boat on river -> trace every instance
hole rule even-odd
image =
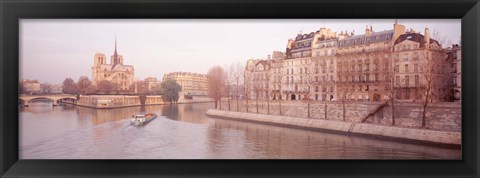
[[[148,113],[144,115],[139,114],[135,115],[136,114],[132,115],[131,124],[131,125],[140,126],[146,125],[148,123],[157,117],[157,115],[153,113]]]

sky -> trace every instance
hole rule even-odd
[[[61,84],[65,78],[69,77],[77,81],[82,75],[92,79],[93,58],[96,52],[101,52],[107,55],[107,64],[114,52],[116,36],[118,53],[124,56],[124,65],[133,65],[135,69],[135,78],[140,81],[151,75],[160,79],[167,73],[181,71],[186,72],[207,73],[208,69],[216,65],[224,66],[239,62],[245,64],[248,59],[258,59],[265,58],[274,51],[285,51],[288,39],[293,38],[300,33],[308,33],[316,31],[323,27],[331,29],[338,34],[342,31],[354,31],[356,35],[364,34],[366,25],[371,25],[374,31],[392,30],[395,19],[279,19],[217,19],[101,19],[21,19],[20,24],[20,80],[25,79],[38,80],[42,83]],[[398,19],[399,23],[405,25],[407,29],[412,29],[423,34],[425,28],[430,28],[430,33],[437,31],[447,39],[446,43],[456,44],[460,42],[461,28],[461,19]]]

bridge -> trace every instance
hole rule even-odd
[[[52,105],[55,106],[62,102],[75,103],[77,102],[77,98],[76,95],[64,94],[54,94],[50,95],[20,95],[19,98],[19,105],[26,107],[28,106],[30,101],[41,100],[48,100],[52,101]]]

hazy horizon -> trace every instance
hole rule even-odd
[[[43,20],[29,19],[21,19],[20,24],[20,79],[35,79],[43,83],[60,84],[65,78],[70,77],[76,81],[81,76],[87,76],[91,81],[92,75],[93,58],[96,52],[103,52],[108,58],[107,63],[114,50],[114,44],[116,35],[119,54],[123,55],[125,65],[133,65],[135,69],[135,78],[140,81],[151,75],[161,80],[165,73],[181,71],[185,72],[206,73],[211,66],[218,65],[223,66],[238,62],[244,64],[249,59],[253,58],[257,59],[264,58],[275,50],[284,52],[289,38],[294,38],[299,32],[306,33],[316,31],[322,27],[329,28],[338,33],[342,31],[355,31],[355,35],[364,34],[365,26],[372,25],[374,31],[392,30],[395,19],[333,19],[323,20],[319,19],[305,20],[239,20],[235,19],[221,20],[176,19],[142,20],[114,20],[106,19],[98,20],[48,19]],[[423,20],[411,19],[399,19],[400,23],[423,34],[425,28],[429,28],[431,32],[436,30],[452,44],[460,43],[461,27],[461,19],[427,19]]]

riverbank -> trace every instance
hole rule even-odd
[[[99,107],[88,105],[70,102],[61,102],[64,104],[72,105],[82,107],[96,109],[113,109],[122,108],[135,107],[142,106],[141,104],[122,105],[116,106]],[[177,102],[172,104],[186,104],[203,103],[210,103],[214,101],[192,101],[190,102]],[[142,105],[144,106],[148,106],[163,105],[168,105],[171,103],[160,102],[162,103],[148,104]]]
[[[168,102],[164,102],[162,95],[145,95],[141,96],[121,95],[80,95],[77,101],[73,102],[63,102],[65,103],[83,107],[99,109],[109,109],[120,108],[141,106],[158,105],[162,105],[169,104]],[[176,103],[177,104],[199,103],[212,102],[213,100],[205,96],[198,96],[189,98],[185,98],[183,94],[181,94],[180,97]]]
[[[444,131],[424,129],[399,127],[380,125],[368,123],[347,122],[341,121],[303,118],[286,116],[249,113],[228,111],[211,109],[206,112],[207,116],[224,119],[236,120],[250,122],[296,128],[344,134],[348,134],[366,136],[411,143],[432,145],[437,146],[461,149],[461,132],[451,131]]]

